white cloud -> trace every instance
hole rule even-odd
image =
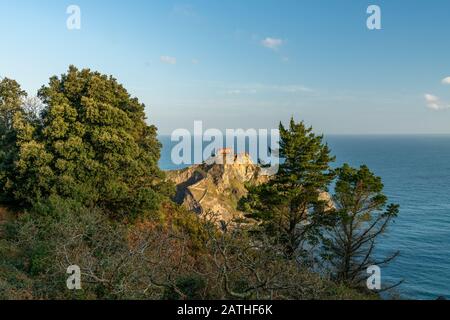
[[[225,93],[231,95],[236,95],[241,94],[242,91],[238,89],[231,89],[233,90],[229,90]]]
[[[265,47],[273,50],[277,50],[280,46],[284,44],[284,41],[281,39],[268,37],[261,41],[261,44]]]
[[[439,110],[449,109],[450,107],[450,105],[447,105],[440,100],[440,98],[434,95],[430,94],[425,94],[424,97],[426,101],[427,105],[428,108],[432,110],[438,111]]]
[[[450,84],[450,76],[445,78],[442,80],[443,85],[444,84]]]
[[[192,64],[196,65],[200,63],[198,59],[193,59],[191,60]]]
[[[283,86],[275,86],[274,89],[283,92],[291,93],[308,92],[312,92],[313,90],[307,87],[300,85],[287,85]]]
[[[174,65],[177,63],[177,59],[175,57],[165,56],[161,56],[160,59],[161,62],[164,63]]]
[[[439,101],[439,98],[438,97],[431,94],[426,94],[424,95],[427,102],[431,103],[435,103]]]

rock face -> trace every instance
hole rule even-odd
[[[238,202],[242,197],[247,195],[246,183],[256,185],[269,181],[270,177],[268,171],[253,162],[249,155],[245,154],[235,155],[229,148],[218,151],[218,155],[209,159],[204,164],[196,165],[181,170],[167,171],[167,178],[176,184],[176,190],[175,202],[182,204],[188,209],[200,214],[212,212],[218,215],[220,220],[227,222],[244,217],[244,213],[237,209]],[[330,195],[326,192],[322,192],[319,198],[328,202],[328,209],[334,208]]]
[[[230,221],[237,218],[243,217],[243,213],[237,210],[237,206],[239,199],[247,194],[245,183],[256,184],[264,183],[268,181],[269,177],[261,167],[253,163],[249,155],[245,154],[235,155],[227,149],[219,151],[218,155],[209,159],[204,163],[199,165],[195,165],[182,170],[169,171],[167,174],[168,178],[176,184],[177,190],[175,201],[200,214],[207,212],[213,212],[219,215],[220,219],[226,221]]]

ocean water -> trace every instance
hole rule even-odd
[[[337,159],[335,165],[346,163],[355,166],[365,164],[378,175],[382,177],[386,194],[391,202],[400,204],[400,214],[384,236],[378,241],[376,255],[383,256],[399,250],[401,255],[387,266],[382,268],[382,283],[395,283],[401,280],[405,281],[396,290],[402,298],[413,299],[435,299],[439,296],[450,298],[450,135],[392,136],[382,136],[327,136],[326,140]],[[159,138],[163,145],[160,166],[165,170],[179,168],[171,162],[171,143],[169,137],[163,136]]]

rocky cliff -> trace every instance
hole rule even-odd
[[[246,184],[252,184],[257,185],[268,181],[270,177],[265,169],[254,163],[250,157],[246,154],[235,155],[228,150],[221,150],[218,155],[209,159],[204,164],[194,165],[185,169],[172,171],[167,172],[168,179],[175,183],[177,189],[175,199],[177,203],[182,204],[187,208],[201,214],[208,212],[213,212],[219,215],[220,219],[228,222],[243,217],[243,212],[237,210],[238,201],[247,194]],[[322,193],[320,198],[329,201],[331,207],[332,205],[331,200],[328,193]]]
[[[209,159],[205,163],[198,165],[194,165],[185,169],[167,172],[168,178],[176,184],[177,188],[175,201],[200,214],[207,212],[213,212],[217,214],[225,221],[229,221],[238,218],[243,217],[243,213],[237,210],[237,206],[239,199],[247,194],[245,183],[258,184],[268,181],[269,177],[260,166],[256,165],[247,154],[235,155],[233,153],[223,152],[218,155]]]

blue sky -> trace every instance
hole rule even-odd
[[[158,126],[163,135],[177,128],[192,128],[194,120],[204,120],[204,128],[272,128],[291,117],[304,120],[318,131],[330,134],[450,133],[450,82],[450,58],[450,2],[445,0],[423,1],[358,1],[245,0],[201,1],[126,1],[0,0],[0,30],[1,34],[0,75],[15,78],[31,95],[51,77],[65,72],[70,64],[89,68],[113,75],[134,95],[146,104],[149,120]],[[367,7],[372,4],[379,5],[382,13],[382,30],[367,30]],[[81,8],[81,30],[68,30],[66,8],[73,3]]]

